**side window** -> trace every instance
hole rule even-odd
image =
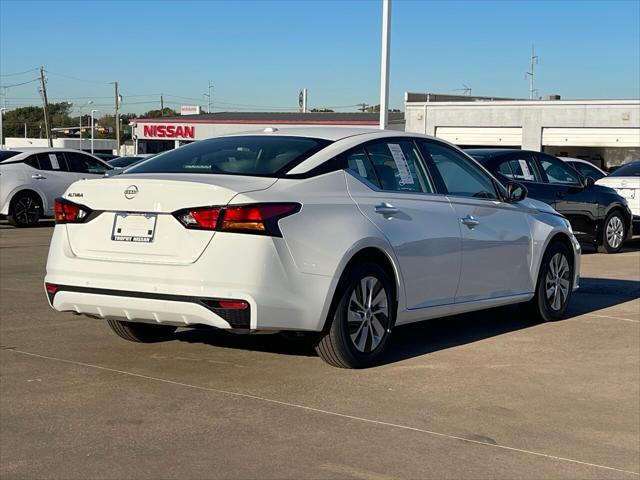
[[[38,162],[41,170],[54,171],[67,171],[65,158],[63,154],[58,152],[52,153],[41,153],[37,155]]]
[[[513,172],[511,178],[519,181],[542,182],[542,179],[532,158],[523,155],[514,157],[509,160],[509,164],[512,171]]]
[[[380,184],[378,180],[373,167],[366,153],[363,149],[360,148],[353,151],[346,156],[346,168],[354,174],[367,180],[380,188]]]
[[[496,199],[498,198],[492,179],[473,162],[451,148],[434,143],[424,141],[421,145],[425,154],[429,156],[442,179],[449,194],[457,196]]]
[[[514,178],[514,176],[513,171],[512,171],[508,160],[506,160],[501,162],[498,166],[498,172],[505,176],[509,178]]]
[[[69,167],[69,171],[80,173],[101,174],[107,171],[107,168],[100,162],[87,155],[81,153],[71,152],[66,152],[65,154]]]
[[[570,164],[575,168],[584,176],[587,177],[589,176],[596,180],[602,178],[602,173],[592,166],[584,163],[575,162],[575,163]]]
[[[40,169],[40,166],[37,157],[37,155],[31,155],[25,159],[23,163],[35,169]]]
[[[578,173],[559,159],[546,155],[539,155],[539,160],[542,167],[546,174],[550,184],[575,185],[581,185],[582,183]]]
[[[399,141],[379,142],[366,145],[366,149],[382,189],[391,191],[429,193],[433,193],[434,191],[414,144],[412,141],[398,140]]]

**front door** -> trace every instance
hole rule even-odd
[[[52,215],[53,211],[55,198],[61,196],[72,183],[76,181],[76,176],[68,170],[66,162],[61,152],[48,152],[33,155],[25,160],[25,164],[29,166],[28,173],[31,177],[32,185],[43,193],[46,205],[43,206],[45,215]]]
[[[421,146],[428,164],[442,183],[455,210],[462,239],[462,269],[456,296],[457,303],[512,296],[534,292],[536,280],[531,278],[532,247],[530,226],[524,209],[516,204],[510,204],[502,201],[490,176],[470,159],[452,148],[439,142],[423,141]]]
[[[455,213],[445,195],[437,194],[413,141],[406,138],[373,142],[346,154],[348,191],[364,215],[375,224],[389,241],[399,262],[401,278],[404,285],[407,309],[415,309],[453,303],[458,283],[461,265],[461,246],[460,231]]]

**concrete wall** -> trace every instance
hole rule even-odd
[[[36,147],[48,147],[48,139],[15,137],[5,137],[5,148]],[[80,149],[80,139],[63,138],[53,139],[53,148],[59,148]],[[106,139],[94,139],[94,151],[111,152],[116,148],[116,140]],[[82,139],[82,150],[89,152],[91,148],[91,139]]]

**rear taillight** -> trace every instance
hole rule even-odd
[[[277,224],[280,219],[300,211],[301,205],[297,203],[263,203],[261,204],[253,204],[223,207],[203,207],[180,210],[172,214],[187,228],[194,229],[256,234],[274,236],[282,236]]]
[[[91,210],[85,206],[76,204],[60,197],[55,199],[54,209],[55,213],[55,221],[57,224],[74,223],[82,223],[89,217]]]

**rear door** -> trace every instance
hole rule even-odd
[[[379,228],[391,245],[398,260],[405,289],[407,309],[415,309],[453,303],[461,269],[461,247],[460,232],[455,213],[445,195],[437,193],[432,180],[429,176],[414,142],[409,139],[401,138],[373,142],[346,154],[348,191],[364,215]]]
[[[44,210],[45,215],[49,215],[53,213],[53,207],[55,198],[61,196],[69,186],[72,183],[76,180],[76,176],[68,171],[66,162],[63,153],[59,152],[48,152],[33,155],[27,158],[24,163],[27,165],[27,174],[32,185],[43,193],[46,203]]]
[[[427,162],[445,191],[455,210],[462,241],[462,266],[460,280],[455,299],[457,303],[504,297],[532,292],[534,288],[531,277],[532,244],[530,227],[526,212],[516,204],[510,204],[502,201],[490,176],[471,160],[451,147],[440,142],[423,140],[420,145]]]

